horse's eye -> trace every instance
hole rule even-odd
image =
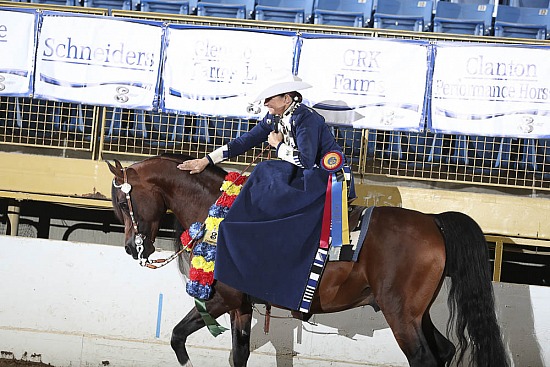
[[[122,210],[126,212],[130,211],[129,210],[129,209],[128,205],[126,201],[122,201],[124,202],[119,202],[118,204],[121,209]]]

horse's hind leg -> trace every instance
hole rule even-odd
[[[423,328],[424,335],[425,335],[433,353],[438,357],[438,365],[444,366],[448,366],[453,358],[455,354],[456,350],[455,346],[434,326],[429,314],[429,310],[427,310],[424,315],[422,324]]]
[[[242,367],[246,366],[250,353],[251,322],[252,320],[252,305],[248,302],[243,302],[240,308],[239,308],[230,312],[231,319],[232,341],[232,349],[233,367]]]
[[[412,320],[405,320],[400,317],[394,317],[386,315],[386,319],[401,349],[405,355],[411,367],[441,367],[427,340],[422,329],[422,317],[419,317]]]
[[[400,347],[404,353],[411,367],[443,367],[448,366],[455,353],[455,346],[436,329],[429,314],[429,307],[427,307],[422,315],[412,318],[405,313],[401,312],[391,313],[385,312],[386,319]]]

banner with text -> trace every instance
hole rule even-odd
[[[427,80],[431,59],[431,48],[427,42],[409,42],[393,40],[385,40],[307,36],[303,41],[299,57],[298,75],[305,81],[313,85],[311,89],[304,90],[303,94],[313,108],[323,115],[328,123],[347,125],[359,128],[418,131],[424,129]]]
[[[34,66],[34,58],[37,34],[38,15],[36,9],[17,9],[5,8],[0,10],[0,95],[21,97],[31,95],[32,91],[32,82]]]
[[[436,48],[437,56],[435,61],[432,85],[431,116],[430,129],[437,132],[494,136],[550,138],[550,69],[548,65],[550,50],[544,48],[497,45],[438,44]]]
[[[35,83],[35,95],[40,98],[89,104],[148,110],[152,110],[158,102],[158,88],[160,73],[160,63],[164,29],[161,22],[157,22],[112,18],[84,15],[63,15],[59,13],[45,12],[38,42]]]
[[[295,33],[285,32],[272,33],[259,31],[189,27],[178,25],[169,25],[167,29],[167,43],[163,75],[162,109],[167,112],[190,113],[201,115],[209,115],[243,117],[259,117],[260,113],[246,110],[265,79],[274,74],[292,73],[296,41]]]

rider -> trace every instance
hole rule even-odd
[[[179,170],[187,170],[192,174],[200,173],[210,164],[216,164],[240,154],[266,141],[276,150],[278,160],[268,160],[257,164],[225,218],[220,225],[215,270],[215,278],[243,292],[274,304],[297,310],[319,244],[327,183],[330,173],[321,167],[321,161],[327,152],[342,151],[322,116],[302,103],[302,96],[298,91],[312,87],[296,76],[288,75],[270,85],[257,95],[254,102],[263,102],[269,111],[263,119],[250,130],[202,158],[186,161],[178,165]],[[348,193],[349,198],[356,197],[351,180]]]

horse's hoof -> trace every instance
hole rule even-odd
[[[183,366],[184,367],[193,367],[193,365],[189,359]]]

